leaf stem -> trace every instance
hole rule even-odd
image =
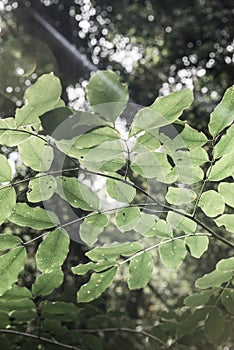
[[[112,332],[122,332],[138,334],[148,337],[153,340],[157,341],[162,345],[165,347],[166,345],[162,340],[150,333],[141,329],[135,329],[124,327],[114,328],[114,327],[112,328],[108,328],[90,329],[80,329],[72,330],[69,332],[74,333],[92,333],[105,332],[103,333]]]
[[[131,256],[123,261],[119,262],[118,265],[122,265],[130,261],[136,257],[144,253],[145,252],[147,252],[159,247],[160,246],[164,244],[169,243],[176,240],[181,239],[183,239],[187,237],[193,236],[211,236],[211,234],[203,233],[199,233],[193,234],[195,233],[191,233],[183,235],[177,237],[173,237],[167,240],[163,241],[160,242],[154,245],[147,248],[143,249],[136,253]]]
[[[65,344],[58,341],[53,338],[54,339],[51,339],[43,337],[38,337],[37,335],[29,334],[31,333],[21,332],[17,331],[8,329],[0,329],[0,334],[10,334],[24,337],[34,339],[39,342],[42,342],[55,345],[56,346],[66,349],[75,350],[80,350],[82,349],[71,345]]]

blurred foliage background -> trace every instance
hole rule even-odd
[[[233,84],[234,70],[234,8],[232,0],[186,0],[120,0],[116,1],[96,0],[60,0],[22,1],[0,0],[0,118],[13,115],[16,107],[22,104],[24,91],[43,73],[53,71],[61,78],[63,85],[63,97],[73,109],[85,108],[85,87],[92,71],[98,69],[111,69],[120,74],[123,80],[129,84],[131,98],[140,105],[149,105],[157,97],[185,87],[194,88],[195,100],[193,107],[185,115],[191,125],[203,131],[206,127],[209,114],[219,101],[226,88]],[[129,324],[129,318],[134,319],[137,325],[157,322],[159,311],[166,310],[174,304],[176,309],[181,307],[180,298],[190,294],[193,288],[193,281],[203,273],[212,270],[215,263],[223,257],[229,255],[228,249],[214,241],[209,250],[199,262],[190,257],[178,272],[170,271],[158,263],[157,251],[155,254],[155,277],[146,289],[129,292],[120,275],[117,284],[113,285],[103,300],[94,302],[94,309],[104,313],[108,310],[115,310],[119,322]],[[60,300],[75,301],[75,294],[70,290],[83,282],[72,279],[69,270],[79,261],[84,260],[84,248],[73,242],[71,253],[66,266],[67,271],[66,280],[62,288],[58,291]],[[116,347],[116,336],[112,334],[107,339],[107,349],[128,348],[141,349],[137,341],[129,340],[124,336],[120,336]],[[32,259],[21,278],[22,285],[30,286],[35,278],[33,259],[36,246],[30,252]],[[9,150],[4,149],[16,168],[15,178],[19,180],[25,177],[24,169],[21,169],[13,149]],[[8,226],[2,228],[2,232],[8,232],[15,227]],[[24,188],[18,188],[21,192],[24,196]],[[29,236],[34,233],[26,232]],[[17,232],[21,235],[26,233]]]

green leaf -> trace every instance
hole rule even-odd
[[[225,135],[224,134],[216,145],[215,145],[213,153],[215,159],[219,158],[224,155],[231,153],[233,153],[233,147],[234,129],[234,125],[230,126],[232,127],[229,127]]]
[[[208,177],[208,180],[211,181],[219,181],[228,177],[231,176],[234,178],[234,166],[233,157],[232,153],[228,153],[221,157],[213,166]]]
[[[221,285],[225,282],[229,281],[232,277],[232,272],[223,272],[215,270],[210,273],[206,274],[198,279],[196,280],[195,285],[198,288],[203,289],[216,287]]]
[[[64,275],[61,269],[57,269],[50,272],[44,273],[38,276],[35,282],[32,286],[32,292],[34,296],[38,296],[40,295],[45,296],[51,293],[54,289],[59,287],[62,283],[64,278]]]
[[[86,210],[94,210],[99,208],[99,199],[97,195],[86,185],[80,182],[78,179],[69,177],[62,176],[56,178],[57,182],[57,188],[56,192],[60,195],[60,197],[67,201],[70,205],[76,208],[80,208]]]
[[[92,246],[97,240],[99,235],[103,232],[104,228],[105,227],[106,227],[108,223],[108,219],[106,215],[102,214],[97,214],[95,215],[89,216],[85,218],[83,222],[80,226],[80,236],[84,243],[89,244],[87,245]]]
[[[199,132],[196,130],[190,127],[189,125],[185,124],[185,126],[181,133],[176,137],[181,137],[184,143],[188,149],[196,149],[200,147],[205,144],[208,140],[206,136],[201,132]]]
[[[223,259],[219,261],[216,265],[216,270],[223,272],[230,271],[234,271],[234,257],[230,257],[230,258]]]
[[[63,229],[56,229],[56,230],[49,232],[44,241],[40,245],[37,251],[36,256],[36,260],[38,269],[43,272],[50,272],[57,269],[62,265],[68,254],[70,241],[67,232]]]
[[[127,103],[129,97],[128,94],[128,89],[126,84],[122,84],[118,75],[111,71],[99,71],[92,75],[87,86],[87,97],[91,107],[94,112],[100,114],[110,121],[114,121],[121,113],[124,109]]]
[[[14,286],[0,297],[0,310],[12,314],[12,311],[22,312],[26,311],[35,310],[35,305],[33,301],[31,300],[32,296],[30,291],[27,288],[23,287],[19,287],[15,284]]]
[[[120,202],[125,203],[130,203],[134,198],[136,194],[136,192],[135,188],[131,187],[131,186],[120,181],[108,178],[106,182],[106,189],[110,197]]]
[[[9,219],[12,222],[18,225],[23,227],[27,226],[35,229],[41,230],[44,229],[51,228],[58,225],[59,221],[57,217],[54,213],[50,211],[46,211],[46,210],[39,207],[31,207],[25,203],[17,203],[15,209],[15,210]]]
[[[41,326],[43,330],[49,332],[50,334],[59,335],[57,334],[61,335],[65,334],[67,331],[67,327],[64,325],[62,325],[62,322],[58,320],[54,319],[49,319],[47,318],[41,322]]]
[[[0,256],[0,295],[3,295],[6,291],[10,289],[11,287],[16,281],[20,272],[23,270],[26,256],[26,252],[24,247],[20,246],[22,247],[11,248],[13,249],[9,252],[5,254]]]
[[[209,157],[207,152],[202,148],[198,148],[191,150],[189,153],[189,155],[192,165],[195,167],[202,165],[207,162],[209,161]]]
[[[78,302],[89,302],[98,298],[111,284],[115,276],[117,271],[117,267],[113,267],[108,270],[104,272],[98,273],[93,273],[88,283],[82,286],[78,292],[77,294],[77,298]]]
[[[193,100],[193,91],[189,89],[185,89],[180,91],[172,93],[170,95],[157,98],[151,106],[144,108],[137,113],[134,118],[131,131],[131,135],[135,134],[142,130],[146,130],[152,133],[157,129],[162,126],[170,124],[176,120],[183,112],[186,109],[190,106]]]
[[[233,208],[234,208],[234,185],[233,183],[225,182],[220,182],[218,186],[218,191],[220,194],[224,199],[225,203]]]
[[[27,193],[27,198],[30,202],[34,203],[50,199],[56,190],[57,186],[57,183],[54,177],[50,175],[40,175],[40,176],[34,179],[30,180],[29,185],[29,189]]]
[[[19,301],[23,299],[31,299],[32,297],[31,291],[28,288],[24,287],[20,287],[17,285],[13,285],[13,287],[4,294],[1,298],[2,301],[11,303],[12,300]]]
[[[71,268],[71,269],[74,274],[83,275],[90,271],[91,270],[96,272],[100,272],[109,268],[115,265],[115,261],[101,261],[96,263],[92,262],[85,264],[80,264],[76,266]]]
[[[120,256],[121,255],[126,256],[130,256],[135,253],[141,250],[142,246],[137,242],[128,242],[124,243],[115,243],[101,247],[97,247],[85,254],[91,259],[91,260],[96,261],[108,259],[114,259]]]
[[[117,211],[116,214],[116,224],[120,231],[123,232],[131,230],[135,227],[139,220],[141,215],[140,211],[138,207],[125,207],[127,208],[122,208]]]
[[[21,158],[25,165],[36,171],[47,171],[50,167],[52,163],[54,157],[54,153],[52,147],[48,145],[46,140],[44,141],[38,137],[34,136],[30,136],[32,137],[28,138],[20,143],[18,147]]]
[[[203,254],[206,250],[207,251],[209,243],[209,238],[205,236],[197,235],[193,235],[195,236],[190,236],[185,238],[185,243],[189,248],[190,253],[193,257],[197,258],[200,258]]]
[[[188,184],[192,184],[196,182],[200,181],[204,178],[204,174],[201,168],[196,165],[196,160],[194,165],[193,163],[194,161],[194,152],[192,151],[190,152],[186,150],[177,150],[176,152],[172,152],[171,154],[174,164],[175,162],[175,167],[178,173],[178,178],[180,183]],[[198,150],[197,154],[201,153]]]
[[[215,220],[214,220],[219,227],[221,226],[225,226],[226,230],[234,233],[234,214],[225,214],[219,217]]]
[[[156,236],[165,238],[169,238],[173,236],[173,234],[172,230],[170,226],[165,220],[159,219],[157,221],[150,230],[145,232],[144,235],[144,236],[151,237]]]
[[[207,315],[207,309],[205,308],[200,308],[202,309],[197,309],[192,313],[188,315],[185,319],[178,323],[177,324],[177,333],[179,337],[184,336],[182,335],[188,334],[194,332],[194,328],[195,330],[199,323],[199,322],[205,320],[205,319]]]
[[[16,205],[16,194],[14,188],[10,186],[11,187],[0,187],[0,224],[1,224],[7,219],[8,219],[14,210]]]
[[[101,340],[98,336],[92,335],[89,334],[84,337],[84,341],[86,345],[87,345],[89,350],[103,350],[104,348],[103,349],[103,344]]]
[[[8,324],[9,325],[10,322],[9,317],[7,313],[3,312],[0,311],[0,326],[1,328],[5,328]],[[5,349],[4,347],[4,343],[2,341],[3,350]]]
[[[73,144],[77,139],[79,135],[85,134],[103,126],[112,126],[112,124],[100,118],[96,115],[90,112],[80,111],[72,111],[70,108],[64,107],[52,110],[46,113],[40,117],[42,124],[44,130],[56,140],[62,140],[66,139],[71,140]],[[68,153],[68,151],[65,152]]]
[[[160,257],[163,263],[168,267],[174,269],[178,269],[186,255],[187,251],[186,250],[185,244],[183,240],[172,240],[174,241],[163,243],[163,241],[159,248]]]
[[[21,142],[31,136],[30,135],[26,133],[27,129],[21,127],[17,129],[22,130],[24,131],[22,132],[10,129],[16,129],[17,128],[15,120],[15,118],[3,118],[5,119],[0,119],[0,144],[10,147],[18,146],[20,142]],[[8,129],[10,130],[1,130],[1,128],[4,129]],[[33,130],[28,130],[31,131]]]
[[[146,252],[143,253],[137,256],[130,261],[129,270],[128,286],[130,290],[144,288],[148,283],[151,277],[153,270],[153,266],[152,257],[150,253]]]
[[[77,137],[74,142],[73,146],[78,149],[87,148],[91,148],[95,146],[97,146],[107,141],[113,141],[118,140],[120,139],[120,135],[118,131],[110,127],[100,127],[98,128],[90,131]]]
[[[0,234],[0,250],[1,252],[9,249],[13,247],[22,243],[22,240],[17,236],[15,236],[11,234]]]
[[[4,156],[0,154],[0,182],[10,182],[11,180],[11,168],[5,156]]]
[[[199,293],[195,293],[189,296],[184,299],[184,304],[189,307],[195,307],[199,306],[204,305],[207,303],[214,292],[214,290],[210,290],[206,291],[202,291]]]
[[[234,315],[234,289],[225,289],[222,294],[221,299],[222,302],[226,309],[230,314]]]
[[[213,190],[208,190],[202,194],[198,203],[198,205],[203,211],[207,216],[211,217],[215,217],[223,213],[225,208],[225,203],[223,197],[217,192]]]
[[[55,108],[63,106],[64,102],[60,98],[62,90],[61,85],[59,79],[55,77],[53,73],[42,75],[36,82],[36,83],[27,89],[24,96],[26,103],[22,108],[16,110],[16,122],[18,126],[23,126],[40,122],[38,117],[46,112]]]
[[[135,146],[134,146],[132,151],[140,153],[147,153],[150,151],[154,151],[158,149],[161,145],[160,141],[159,140],[155,135],[155,133],[153,134],[149,131],[145,131],[144,134],[138,137],[137,137]]]
[[[223,130],[233,122],[234,118],[233,110],[234,86],[230,86],[226,91],[221,102],[218,105],[211,114],[210,119],[209,126],[208,124],[209,130],[211,135],[215,137],[216,136]]]
[[[125,165],[126,161],[124,154],[124,148],[122,142],[118,140],[116,141],[107,141],[94,148],[91,148],[84,157],[80,159],[81,164],[86,168],[92,171],[109,171],[113,172],[121,168]]]
[[[172,168],[170,164],[168,163],[167,156],[165,153],[155,152],[150,152],[146,153],[142,153],[135,156],[132,161],[131,166],[132,170],[137,173],[147,178],[155,178],[160,177],[163,179],[165,178],[166,174],[168,174]]]
[[[152,230],[155,231],[155,227],[157,219],[157,217],[156,216],[152,214],[149,214],[142,212],[140,213],[140,217],[137,223],[134,228],[135,231],[138,232],[143,235],[147,236],[154,235],[154,231],[152,235]]]
[[[56,301],[51,302],[46,300],[40,303],[39,306],[42,312],[42,316],[46,319],[52,320],[56,320],[56,321],[60,320],[64,322],[69,321],[77,321],[79,314],[80,310],[77,306],[72,303]]]
[[[47,112],[40,116],[41,123],[43,128],[48,135],[53,136],[57,140],[61,138],[66,138],[66,133],[69,133],[69,138],[72,137],[71,134],[72,128],[69,128],[69,124],[71,119],[71,117],[74,113],[70,108],[66,107],[59,107]],[[66,131],[64,127],[63,127],[66,122]],[[61,132],[60,128],[63,129],[63,133]]]
[[[14,323],[19,324],[25,323],[31,321],[37,317],[36,310],[34,309],[28,309],[24,310],[19,310],[21,311],[15,310],[11,312],[11,318],[14,319]]]
[[[179,206],[186,203],[190,203],[189,204],[196,199],[196,193],[193,191],[187,188],[178,187],[180,188],[174,187],[169,187],[166,197],[167,202],[171,204],[173,204]]]
[[[197,224],[191,219],[177,213],[170,211],[169,211],[167,215],[167,221],[169,225],[173,228],[180,230],[186,233],[193,233],[195,232],[197,228]]]
[[[221,334],[223,330],[224,326],[224,317],[223,313],[221,309],[217,307],[214,307],[209,313],[207,318],[205,321],[204,329],[205,331],[206,336],[211,340],[216,340]]]

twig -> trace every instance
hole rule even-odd
[[[199,233],[193,234],[195,233],[189,233],[191,234],[187,234],[176,237],[171,237],[173,238],[163,241],[162,241],[154,245],[147,248],[141,250],[131,256],[125,260],[118,263],[118,265],[122,265],[130,261],[136,257],[144,253],[145,252],[147,252],[159,247],[160,246],[171,242],[179,239],[183,239],[187,237],[193,236],[211,236],[211,234],[203,233]]]
[[[40,338],[36,335],[30,334],[25,332],[21,332],[13,330],[5,329],[0,329],[0,334],[11,334],[28,338],[34,339],[38,341],[38,342],[42,342],[55,345],[56,346],[61,347],[65,349],[76,350],[80,350],[82,349],[71,345],[70,345],[62,343],[54,339],[44,338],[46,337],[40,337]]]
[[[117,328],[117,327],[115,328],[108,328],[90,329],[79,329],[69,331],[72,333],[76,332],[77,333],[92,333],[105,332],[103,333],[112,332],[121,332],[132,333],[142,335],[148,337],[153,340],[157,341],[162,345],[165,347],[166,345],[162,340],[150,333],[146,331],[139,329],[135,329],[123,327]]]

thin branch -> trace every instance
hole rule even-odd
[[[79,168],[81,167],[78,167],[74,168],[70,168],[58,170],[48,171],[49,172],[38,173],[34,176],[28,177],[30,178],[25,178],[25,179],[14,182],[8,183],[10,184],[5,185],[0,188],[0,192],[3,189],[13,186],[17,186],[18,185],[29,181],[32,180],[36,179],[50,175],[52,175],[73,171],[81,169]]]
[[[199,193],[196,200],[193,211],[192,216],[193,217],[195,216],[199,201],[200,201],[201,196],[203,192],[207,182],[208,182],[208,179],[214,163],[213,155],[212,153],[212,159],[210,161],[210,166],[208,170],[206,172],[204,180]],[[212,148],[214,148],[214,143],[212,139],[211,143],[212,141]],[[213,149],[212,152],[213,153]]]
[[[5,329],[0,329],[0,334],[10,334],[20,336],[37,340],[39,343],[42,342],[55,345],[56,346],[61,347],[65,349],[76,350],[80,350],[82,349],[71,345],[70,345],[62,343],[54,339],[51,339],[43,337],[39,337],[36,335],[30,334],[25,332],[21,332],[13,330]]]
[[[154,245],[147,248],[141,250],[131,256],[123,261],[119,262],[118,265],[119,266],[124,264],[130,261],[136,257],[144,253],[145,252],[147,252],[159,247],[162,245],[166,244],[179,239],[183,239],[187,237],[194,236],[211,236],[211,234],[203,233],[199,233],[193,234],[195,233],[191,233],[183,235],[177,237],[173,237],[167,240],[163,241],[160,242]]]
[[[122,332],[138,334],[144,336],[145,336],[153,340],[157,341],[162,345],[165,347],[166,345],[162,340],[150,333],[146,331],[139,329],[135,329],[123,327],[117,328],[117,327],[115,328],[109,328],[91,329],[80,329],[72,330],[69,332],[74,333],[94,333],[105,332],[103,333],[112,332]]]

